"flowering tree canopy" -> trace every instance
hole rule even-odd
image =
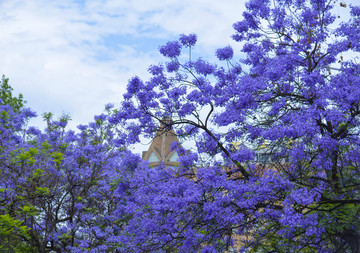
[[[106,113],[95,117],[95,122],[79,127],[80,133],[65,130],[67,116],[55,121],[47,114],[48,128],[43,132],[33,128],[24,129],[26,118],[33,116],[33,112],[24,108],[16,110],[7,103],[1,106],[1,141],[0,234],[8,247],[61,252],[221,252],[235,250],[254,252],[360,252],[360,68],[356,61],[360,48],[360,7],[333,0],[249,0],[242,20],[234,24],[235,33],[232,38],[242,44],[242,60],[236,60],[236,53],[229,45],[216,50],[217,64],[191,57],[191,49],[196,46],[197,36],[181,34],[178,41],[172,41],[160,47],[160,53],[167,59],[165,63],[148,67],[151,77],[145,81],[136,76],[129,80],[127,92],[119,109],[107,105]],[[179,155],[179,167],[170,169],[161,164],[152,169],[136,155],[126,149],[130,145],[139,142],[141,137],[152,137],[159,129],[159,121],[163,131],[173,129],[181,140],[193,140],[195,150],[185,150],[179,145],[173,144]],[[350,18],[339,23],[337,8],[349,9]]]

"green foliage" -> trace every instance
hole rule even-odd
[[[22,240],[23,238],[30,239],[29,234],[29,229],[21,224],[24,222],[13,218],[8,214],[4,215],[0,215],[0,252],[32,252],[30,247],[27,246]]]
[[[109,183],[111,184],[109,184],[111,188],[109,189],[112,191],[116,189],[120,183],[120,179],[115,179],[111,182]]]
[[[56,164],[58,166],[59,166],[61,162],[64,158],[63,159],[63,154],[60,152],[52,152],[50,155],[53,160]]]
[[[20,225],[24,222],[22,221],[13,219],[9,214],[4,214],[6,215],[0,215],[0,235],[3,237],[5,237],[9,235],[15,231],[15,230],[19,230],[20,234],[26,236],[27,236],[28,228],[27,230],[26,226],[22,226]]]
[[[46,141],[42,143],[41,143],[43,151],[45,152],[49,150],[51,147],[51,145]]]
[[[32,177],[31,176],[32,181],[34,179],[40,178],[44,175],[44,171],[40,169],[36,169]]]
[[[72,239],[72,236],[67,233],[63,233],[60,237],[59,235],[59,240],[63,242],[66,242]]]
[[[9,115],[7,111],[1,111],[0,115],[1,119],[4,119],[2,120],[7,121],[9,119]]]
[[[20,207],[20,211],[17,211],[18,214],[21,214],[29,216],[36,216],[38,212],[34,206],[28,205],[24,205],[26,206]]]
[[[37,148],[29,148],[29,150],[21,153],[16,156],[17,161],[21,162],[22,163],[26,163],[30,165],[32,165],[36,163],[36,161],[35,157],[38,153],[39,152]]]
[[[5,104],[9,104],[13,109],[16,112],[18,112],[23,106],[26,101],[23,100],[23,95],[21,94],[18,95],[18,97],[13,97],[12,92],[13,88],[8,84],[9,79],[7,78],[3,75],[1,80],[0,83],[0,98],[2,101],[0,104],[5,105]]]
[[[336,204],[328,203],[329,204],[324,204],[320,207],[325,210],[320,217],[320,221],[321,225],[327,225],[327,231],[331,233],[335,233],[340,230],[350,229],[354,226],[359,226],[360,222],[357,217],[358,217],[358,211],[359,205],[351,203],[345,204],[344,205],[340,204]]]
[[[48,187],[36,187],[36,192],[34,193],[41,195],[49,195],[50,191]]]
[[[45,113],[43,113],[43,116],[42,114],[44,121],[50,122],[48,121],[52,120],[53,116],[53,113],[49,112]]]

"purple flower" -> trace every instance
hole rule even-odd
[[[227,46],[227,47],[219,49],[216,50],[216,55],[219,60],[227,60],[232,58],[233,56],[233,49],[229,46]]]
[[[102,121],[106,120],[106,115],[104,114],[100,114],[102,115],[95,115],[94,118],[95,121]]]
[[[181,34],[179,39],[181,44],[186,47],[191,47],[195,45],[197,41],[197,35],[195,34],[188,34],[190,35]]]
[[[242,33],[246,32],[250,29],[249,28],[248,24],[244,21],[240,21],[235,23],[234,22],[233,27],[237,32]]]
[[[68,123],[67,121],[62,120],[55,123],[55,124],[60,127],[63,128],[65,128]]]
[[[152,75],[159,75],[163,74],[163,67],[160,65],[151,65],[148,70]]]
[[[211,74],[215,71],[215,67],[211,64],[207,62],[200,58],[200,59],[193,63],[193,65],[195,69],[198,74],[202,74],[206,76],[207,75]]]
[[[109,103],[105,105],[105,110],[111,110],[114,106],[114,104],[110,103]]]
[[[187,103],[183,105],[182,106],[178,112],[179,116],[185,117],[183,116],[189,115],[196,109],[194,105],[191,103]]]
[[[351,7],[351,11],[350,12],[352,16],[360,16],[360,7],[358,6],[351,6],[350,9]]]
[[[87,126],[85,125],[78,125],[77,128],[82,131],[86,130],[87,128]]]
[[[166,43],[166,45],[160,47],[159,52],[166,57],[173,58],[179,56],[181,52],[181,44],[177,41],[170,41]]]
[[[25,108],[22,110],[22,114],[26,117],[30,118],[35,117],[37,116],[36,112],[33,111],[29,108]]]
[[[34,127],[29,127],[29,129],[27,131],[28,134],[36,135],[40,135],[41,133],[41,132],[38,128]]]
[[[170,62],[169,61],[166,65],[167,71],[169,72],[173,72],[178,70],[179,68],[179,63],[174,61]]]
[[[139,91],[140,89],[143,85],[143,84],[139,77],[136,76],[132,78],[129,82],[127,88],[129,94],[133,94]]]

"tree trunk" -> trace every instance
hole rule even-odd
[[[343,239],[350,247],[352,253],[360,253],[360,235],[355,231],[351,229],[346,229],[341,235],[341,239]]]

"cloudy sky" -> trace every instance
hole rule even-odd
[[[240,19],[244,8],[244,1],[234,0],[181,0],[64,0],[60,1],[42,0],[0,0],[0,29],[1,33],[0,46],[0,72],[10,79],[10,84],[16,93],[22,93],[28,105],[40,115],[45,112],[52,112],[56,115],[70,114],[72,121],[69,126],[75,130],[77,124],[85,124],[92,120],[93,116],[102,112],[105,104],[110,102],[117,105],[121,99],[129,78],[135,75],[146,78],[148,66],[165,60],[158,54],[158,47],[170,40],[177,39],[179,34],[198,33],[198,46],[194,53],[205,58],[213,57],[216,48],[234,44],[230,37],[233,33],[232,24]],[[42,127],[41,118],[31,123]]]

